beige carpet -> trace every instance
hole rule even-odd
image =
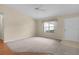
[[[53,54],[58,55],[79,55],[79,48],[70,47],[65,45],[61,44],[62,41],[60,42],[56,40],[52,39],[45,38],[39,37],[31,37],[33,38],[19,40],[17,41],[12,42],[8,42],[7,44],[11,49],[12,50],[15,52],[34,52],[43,53],[47,53],[53,55]]]

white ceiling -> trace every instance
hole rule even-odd
[[[41,5],[37,4],[18,4],[20,5],[16,4],[18,5],[8,5],[8,6],[13,8],[23,13],[24,14],[31,16],[34,18],[39,19],[39,18],[43,18],[51,16],[60,16],[67,15],[78,14],[79,12],[79,5],[77,4],[63,4],[65,5],[61,4],[41,4],[43,5],[39,4]],[[39,8],[44,10],[36,10],[34,9],[38,7],[41,7]]]

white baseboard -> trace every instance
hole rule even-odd
[[[9,40],[11,39],[8,40],[4,39],[4,43],[12,42],[21,40],[26,39],[31,37],[20,37],[22,38],[13,39]]]
[[[12,42],[20,40],[25,39],[25,37],[21,38],[13,39],[15,38],[11,39],[8,40],[4,39],[4,43]]]

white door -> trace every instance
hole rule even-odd
[[[68,40],[75,41],[79,41],[79,17],[73,17],[71,18],[67,18],[64,20],[65,22],[64,21],[65,25],[65,39]]]
[[[0,39],[3,39],[3,18],[2,20],[3,16],[1,14],[0,17]]]

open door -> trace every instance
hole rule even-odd
[[[0,39],[3,40],[3,15],[0,14]]]

